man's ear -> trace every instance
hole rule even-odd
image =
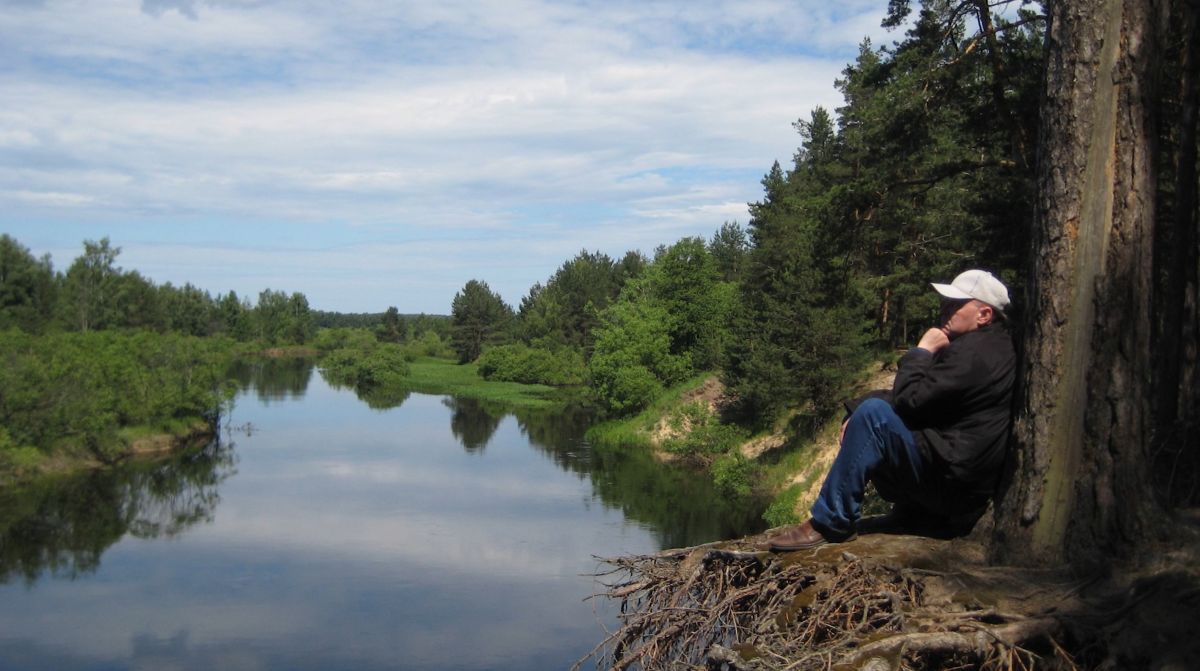
[[[986,304],[982,304],[979,309],[977,319],[978,326],[984,326],[991,323],[995,318],[994,308],[991,306]]]

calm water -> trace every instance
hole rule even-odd
[[[361,400],[351,391],[332,387],[304,362],[284,362],[242,371],[245,383],[219,442],[179,458],[0,493],[0,669],[565,669],[599,642],[614,619],[606,602],[583,599],[594,591],[595,556],[648,552],[748,533],[762,527],[753,505],[727,503],[696,477],[665,467],[636,452],[594,450],[580,440],[588,422],[583,413],[510,412],[473,401],[418,394]]]

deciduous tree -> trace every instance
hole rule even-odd
[[[110,240],[106,237],[98,241],[84,241],[84,254],[76,259],[66,272],[63,288],[63,301],[64,317],[78,330],[85,332],[106,327],[113,321],[115,306],[115,288],[121,270],[114,264],[121,249],[110,245]]]

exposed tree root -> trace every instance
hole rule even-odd
[[[1115,609],[1105,614],[1079,600],[1080,589],[1094,583],[1059,571],[1036,571],[987,567],[971,544],[892,536],[804,552],[774,554],[759,550],[754,539],[646,555],[603,559],[603,596],[621,602],[621,625],[586,659],[608,669],[734,669],[748,671],[830,669],[906,670],[911,669],[1075,669],[1109,665],[1121,657],[1095,647],[1120,613]],[[1076,661],[1081,649],[1091,663]],[[1122,608],[1136,607],[1137,603],[1123,602]]]

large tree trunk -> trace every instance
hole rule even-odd
[[[1075,562],[1132,551],[1131,541],[1144,537],[1156,516],[1148,474],[1150,411],[1152,256],[1156,180],[1147,123],[1147,80],[1154,61],[1147,52],[1152,10],[1145,0],[1078,0],[1050,3],[1046,94],[1041,111],[1038,208],[1028,300],[1023,389],[1015,426],[1015,471],[1000,506],[992,544],[997,558],[1009,562]]]

